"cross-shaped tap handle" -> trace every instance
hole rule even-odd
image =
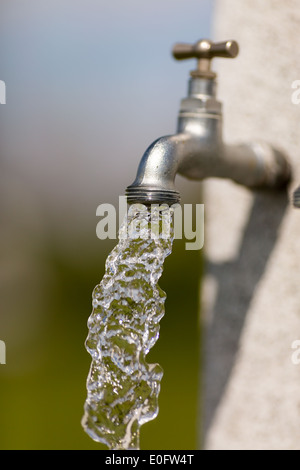
[[[210,70],[211,64],[211,60],[215,57],[230,58],[234,58],[238,55],[239,49],[238,44],[235,40],[230,40],[216,43],[206,39],[203,39],[192,45],[190,44],[176,44],[173,48],[173,57],[177,60],[182,60],[194,58],[198,59],[198,67],[196,71],[191,72],[192,76],[207,78],[215,78],[215,73]]]

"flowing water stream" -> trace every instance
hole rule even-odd
[[[131,206],[127,218],[120,229],[119,242],[107,258],[105,274],[100,284],[93,291],[93,310],[88,322],[89,331],[86,347],[92,358],[92,362],[87,382],[88,393],[82,425],[91,438],[106,445],[111,449],[139,449],[140,426],[158,415],[158,398],[163,371],[159,364],[147,364],[146,356],[159,337],[159,323],[164,314],[164,304],[166,296],[157,283],[162,273],[164,260],[171,253],[174,236],[173,211],[165,205],[163,210],[157,208],[152,212],[144,206]]]

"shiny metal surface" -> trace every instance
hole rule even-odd
[[[215,78],[216,74],[211,71],[211,62],[214,57],[235,58],[238,54],[239,51],[238,42],[231,40],[215,43],[207,39],[203,39],[193,44],[176,44],[173,48],[172,52],[173,56],[176,60],[184,60],[194,58],[198,60],[197,65],[197,69],[191,72],[192,77],[209,78]]]
[[[190,179],[201,180],[210,177],[228,178],[240,184],[250,187],[278,188],[286,184],[290,178],[290,168],[285,155],[280,151],[263,142],[228,145],[224,144],[222,134],[222,105],[216,98],[216,84],[215,79],[210,77],[193,75],[189,83],[188,97],[182,100],[178,119],[177,134],[170,136],[164,136],[152,143],[143,156],[139,166],[135,181],[126,190],[128,202],[138,202],[146,204],[155,203],[164,203],[171,204],[179,202],[180,196],[175,187],[174,182],[177,173]],[[237,51],[237,44],[231,40],[226,42],[215,44],[208,42],[206,54],[211,58],[217,56],[228,57],[229,51],[234,55]],[[195,57],[195,46],[191,46],[194,52],[177,45],[174,49],[177,55],[182,58]],[[205,49],[201,42],[201,48]]]
[[[173,48],[173,55],[175,59],[180,60],[192,58],[206,58],[211,59],[217,57],[233,58],[237,56],[239,50],[237,42],[232,40],[216,43],[206,39],[202,39],[193,45],[187,44],[176,44]]]

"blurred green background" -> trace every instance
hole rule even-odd
[[[96,239],[96,207],[102,203],[117,203],[126,186],[133,181],[139,160],[148,145],[157,137],[175,132],[179,101],[185,94],[190,63],[176,64],[169,55],[172,44],[178,41],[191,42],[210,35],[212,0],[166,1],[153,0],[149,5],[137,1],[65,0],[26,1],[2,0],[0,8],[0,77],[7,85],[7,104],[0,107],[0,339],[7,343],[7,364],[0,367],[0,449],[104,449],[86,436],[80,425],[86,393],[85,385],[91,359],[84,348],[92,291],[103,275],[105,259],[115,242]],[[166,314],[161,323],[161,338],[148,356],[148,362],[159,362],[165,371],[159,400],[160,410],[159,417],[141,428],[141,449],[196,449],[196,436],[199,351],[199,283],[201,275],[201,252],[184,250],[184,241],[175,240],[172,255],[167,259],[160,285],[167,293]],[[179,180],[177,185],[184,203],[201,202],[200,185]]]

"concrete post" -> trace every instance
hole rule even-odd
[[[205,183],[206,239],[207,272],[202,294],[205,329],[204,390],[202,397],[204,420],[202,437],[205,449],[300,449],[300,365],[293,354],[300,338],[300,210],[293,209],[288,199],[300,182],[300,104],[292,104],[292,83],[300,77],[300,3],[296,0],[218,0],[215,13],[215,40],[236,39],[240,45],[240,56],[232,61],[220,59],[216,67],[219,78],[219,97],[224,103],[224,137],[227,142],[248,141],[262,139],[286,150],[294,169],[294,179],[288,192],[277,193],[251,192],[228,181],[211,180]]]

